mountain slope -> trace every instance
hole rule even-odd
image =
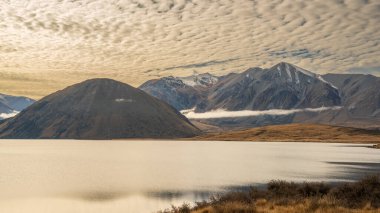
[[[346,107],[349,114],[354,117],[365,117],[369,116],[374,117],[380,117],[380,78],[372,75],[352,74],[329,74],[322,76],[327,80],[338,86],[342,97],[342,101],[344,106]]]
[[[133,138],[163,138],[186,137],[193,136],[199,133],[199,130],[195,127],[182,115],[171,106],[151,96],[140,90],[123,83],[108,79],[93,79],[68,87],[65,89],[52,94],[35,103],[20,113],[15,117],[0,124],[0,138],[49,138],[94,139]]]
[[[1,102],[0,103],[0,114],[2,113],[7,114],[12,113],[14,110],[12,108],[5,104]]]
[[[176,77],[166,77],[159,79],[152,80],[148,81],[138,88],[157,98],[164,101],[179,110],[192,108],[194,106],[201,100],[205,97],[204,96],[199,88],[194,88],[194,87],[184,83],[181,79],[175,78]]]

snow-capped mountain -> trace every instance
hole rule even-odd
[[[207,111],[219,109],[223,109],[232,111],[239,110],[255,110],[278,109],[307,108],[314,108],[326,106],[333,106],[340,105],[340,98],[339,93],[336,87],[330,83],[324,80],[321,76],[287,63],[281,63],[269,69],[252,68],[240,74],[232,73],[221,77],[217,77],[207,73],[203,74],[186,77],[167,77],[146,82],[139,88],[150,94],[169,103],[180,110],[193,108],[197,111]]]
[[[212,88],[208,96],[207,103],[202,106],[197,106],[198,111],[207,111],[219,109],[223,109],[231,111],[244,110],[255,110],[286,109],[315,108],[326,106],[335,106],[340,105],[340,98],[338,90],[320,76],[287,63],[281,63],[269,69],[252,68],[238,75],[232,75],[224,78],[216,84]]]
[[[7,95],[3,94],[0,94],[0,120],[5,119],[11,117],[15,115],[19,112],[21,111],[35,102],[34,100],[26,97],[16,96]]]
[[[186,109],[191,108],[198,104],[205,98],[207,97],[208,89],[219,81],[219,77],[214,76],[208,73],[203,74],[199,74],[186,77],[175,77],[171,76],[153,80],[147,81],[138,88],[141,89],[153,96],[166,102],[173,106],[178,110]]]
[[[268,69],[258,68],[251,68],[241,73],[231,73],[224,76],[217,77],[210,74],[204,74],[205,78],[203,81],[201,76],[179,77],[171,77],[148,81],[139,88],[144,91],[170,104],[180,110],[191,110],[196,113],[208,112],[217,110],[232,111],[239,111],[246,110],[259,111],[276,109],[283,110],[306,109],[325,109],[321,111],[298,110],[299,112],[284,116],[261,116],[241,118],[219,119],[211,119],[206,122],[213,125],[254,126],[298,122],[307,122],[354,126],[380,127],[380,82],[380,78],[369,75],[334,74],[320,75],[291,64],[282,62]],[[199,82],[210,82],[209,84]]]

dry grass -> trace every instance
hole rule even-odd
[[[321,200],[316,200],[306,199],[290,205],[286,205],[286,206],[274,204],[275,203],[264,201],[258,201],[250,206],[244,204],[238,203],[232,203],[220,206],[216,208],[210,206],[202,209],[190,211],[190,213],[379,213],[380,211],[379,209],[372,209],[369,207],[361,209],[351,209],[332,205],[328,202]]]
[[[211,197],[209,201],[205,201],[197,203],[192,207],[188,204],[178,207],[172,207],[172,209],[163,211],[163,213],[291,213],[295,212],[300,213],[361,213],[380,213],[380,180],[379,176],[371,176],[355,183],[347,183],[335,186],[331,186],[323,183],[297,183],[281,181],[271,181],[268,185],[266,190],[259,190],[255,188],[242,192],[230,192],[222,195]]]
[[[278,125],[253,128],[245,130],[214,133],[202,135],[191,139],[197,140],[232,141],[269,141],[284,142],[288,141],[297,142],[336,142],[375,143],[380,143],[380,131],[354,128],[333,126],[316,124],[291,124],[287,125]]]

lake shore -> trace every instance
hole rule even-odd
[[[360,213],[358,212],[371,213],[380,212],[380,180],[379,176],[368,176],[359,181],[350,183],[344,183],[332,185],[321,182],[317,183],[306,182],[302,183],[287,182],[278,180],[269,182],[266,189],[260,189],[253,187],[245,191],[233,191],[211,197],[208,201],[197,202],[193,205],[187,204],[162,211],[159,213],[212,213],[227,212],[256,213],[263,212],[268,213],[299,212],[342,213]]]

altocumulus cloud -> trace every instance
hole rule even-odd
[[[111,77],[137,86],[153,76],[180,75],[188,75],[194,71],[221,74],[231,71],[242,71],[253,66],[267,67],[283,60],[316,72],[342,72],[353,67],[379,67],[380,41],[380,0],[331,0],[327,1],[315,0],[196,0],[74,0],[0,0],[0,75],[9,77],[0,80],[0,85],[8,85],[6,89],[11,93],[29,93],[37,97],[75,81],[93,77]],[[38,81],[25,82],[11,76],[22,75]],[[55,83],[46,84],[47,80]]]

